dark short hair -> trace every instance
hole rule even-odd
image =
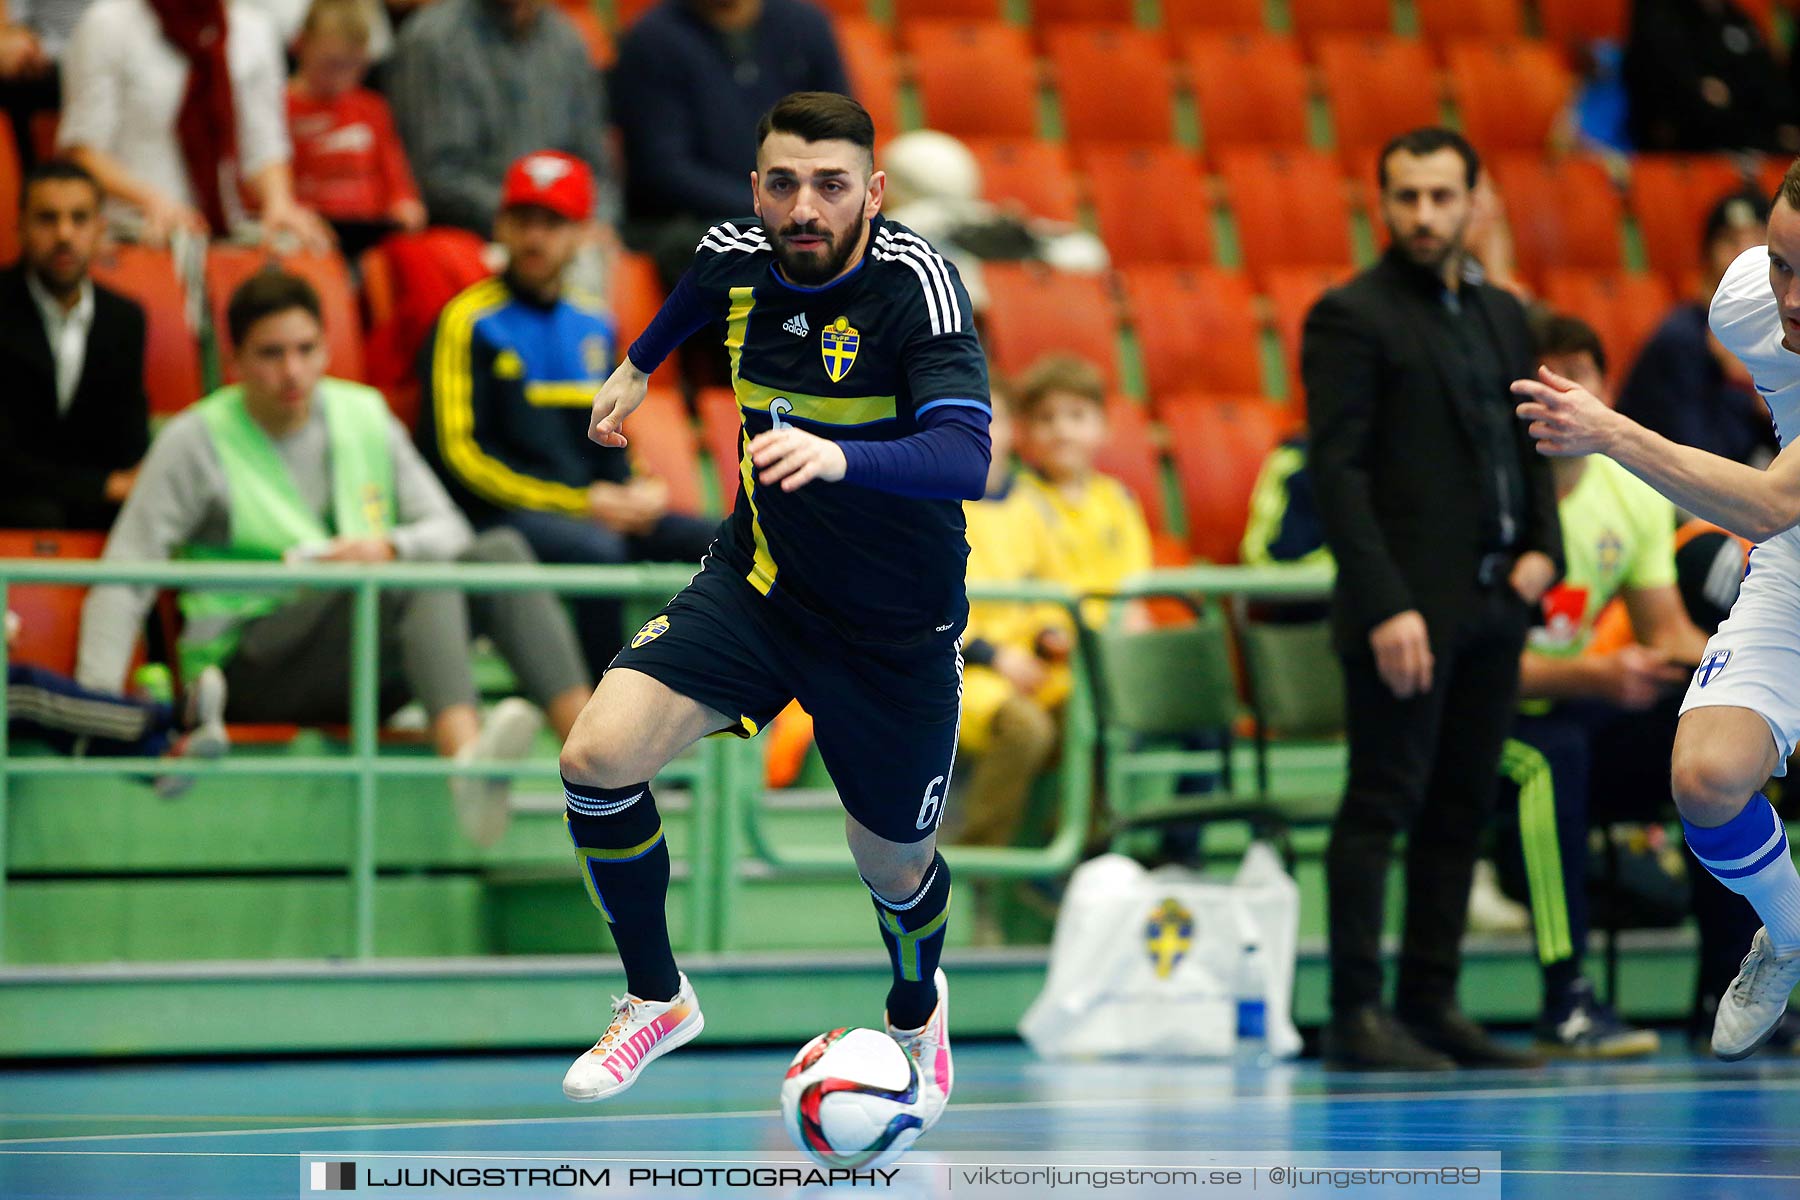
[[[51,182],[81,182],[93,189],[97,202],[104,197],[104,190],[94,175],[81,165],[71,160],[62,158],[52,158],[34,165],[25,175],[21,183],[19,195],[21,213],[25,210],[32,187],[40,183]]]
[[[1705,247],[1725,233],[1748,224],[1767,226],[1770,206],[1758,193],[1745,188],[1720,197],[1709,209],[1703,224],[1701,245]]]
[[[1800,211],[1800,158],[1796,158],[1789,166],[1771,202],[1771,208],[1773,203],[1785,200],[1791,208]]]
[[[1446,149],[1454,150],[1464,161],[1467,187],[1473,189],[1479,176],[1480,160],[1474,148],[1462,135],[1451,129],[1436,126],[1417,128],[1396,136],[1389,140],[1380,152],[1377,164],[1378,185],[1385,191],[1388,180],[1388,160],[1394,153],[1403,151],[1413,156],[1422,157]]]
[[[759,149],[772,133],[779,132],[797,136],[808,142],[843,140],[852,142],[873,156],[875,133],[873,120],[865,108],[853,98],[838,93],[814,91],[792,93],[784,97],[763,114],[758,123],[756,144]]]
[[[1533,319],[1532,326],[1536,354],[1540,357],[1563,356],[1585,353],[1591,356],[1596,367],[1603,377],[1607,370],[1606,354],[1600,336],[1587,322],[1573,315],[1544,311]]]
[[[1080,397],[1103,411],[1105,407],[1105,380],[1099,368],[1088,360],[1069,353],[1051,353],[1035,361],[1016,382],[1011,411],[1020,417],[1028,419],[1034,415],[1046,397],[1053,393],[1069,393]]]
[[[316,290],[303,278],[270,264],[259,271],[234,290],[227,307],[227,326],[232,345],[240,347],[254,325],[265,318],[294,309],[304,310],[322,324],[322,306]]]

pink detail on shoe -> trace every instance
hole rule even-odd
[[[950,1063],[949,1052],[943,1048],[940,1040],[938,1052],[935,1057],[935,1074],[938,1087],[941,1091],[948,1092],[950,1085]]]
[[[650,1050],[689,1015],[690,1010],[683,1005],[670,1009],[637,1032],[602,1062],[603,1066],[612,1073],[616,1080],[622,1082]]]

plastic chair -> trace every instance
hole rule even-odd
[[[615,320],[618,340],[617,354],[621,356],[655,316],[665,297],[660,277],[654,261],[646,255],[626,253],[613,262],[609,278],[611,308]],[[672,354],[652,375],[652,386],[676,387],[680,379],[679,354]]]
[[[1556,51],[1541,43],[1522,39],[1485,41],[1463,39],[1450,41],[1446,53],[1452,90],[1461,113],[1465,135],[1485,155],[1511,150],[1544,151],[1554,125],[1575,89],[1573,76]]]
[[[1390,0],[1289,0],[1290,25],[1296,35],[1310,42],[1320,35],[1337,33],[1390,34],[1393,30]]]
[[[899,0],[893,6],[896,16],[902,23],[916,19],[944,19],[970,21],[1000,20],[1005,17],[1006,0]]]
[[[1062,143],[1036,139],[968,138],[963,141],[975,157],[981,172],[983,198],[994,204],[1016,204],[1037,217],[1074,224],[1078,219],[1079,187],[1067,148]]]
[[[1090,147],[1080,154],[1102,237],[1114,263],[1121,266],[1148,263],[1206,264],[1213,260],[1212,232],[1213,206],[1210,188],[1195,159],[1179,146]]]
[[[891,39],[887,31],[869,19],[844,16],[834,21],[835,31],[841,55],[855,96],[869,112],[875,124],[878,144],[903,131],[899,111],[900,70]]]
[[[1544,38],[1555,45],[1565,47],[1597,40],[1623,41],[1628,31],[1630,0],[1536,0]]]
[[[731,512],[741,485],[741,453],[740,440],[742,421],[734,393],[728,387],[701,388],[697,396],[697,408],[700,419],[702,439],[713,462],[721,511]]]
[[[901,28],[902,43],[911,56],[913,74],[926,127],[960,135],[1030,138],[1037,134],[1038,72],[1026,31],[1000,21],[908,20]]]
[[[1570,158],[1549,162],[1534,154],[1517,153],[1497,156],[1492,160],[1494,177],[1503,195],[1519,268],[1528,278],[1539,278],[1551,267],[1615,271],[1622,269],[1621,200],[1602,163],[1590,158]]]
[[[1040,26],[1061,23],[1102,23],[1131,24],[1135,15],[1135,0],[1030,0],[1032,23]]]
[[[983,267],[989,294],[985,339],[997,365],[1007,375],[1017,375],[1049,352],[1073,353],[1096,364],[1112,387],[1118,383],[1118,352],[1113,303],[1103,281],[1097,276],[1054,271],[1033,265],[994,263]]]
[[[1165,532],[1168,528],[1164,504],[1160,455],[1155,445],[1148,412],[1144,407],[1126,396],[1115,394],[1107,397],[1108,439],[1095,459],[1095,467],[1101,472],[1119,479],[1132,494],[1144,512],[1146,520],[1154,532]]]
[[[1300,354],[1304,321],[1317,299],[1332,287],[1342,284],[1354,274],[1354,269],[1347,262],[1336,266],[1285,268],[1269,272],[1263,284],[1273,313],[1274,326],[1282,348],[1282,360],[1290,382],[1290,396],[1299,396],[1301,391]]]
[[[10,121],[0,120],[0,265],[9,264],[18,258],[20,251],[20,190],[22,182],[22,165]]]
[[[1134,328],[1150,394],[1155,397],[1197,388],[1226,393],[1256,393],[1262,390],[1260,331],[1253,292],[1246,278],[1237,273],[1205,268],[1138,266],[1121,270],[1119,276],[1129,318]]]
[[[1256,33],[1201,31],[1183,37],[1180,48],[1194,91],[1206,153],[1215,160],[1223,150],[1244,147],[1305,147],[1308,143],[1309,86],[1305,65],[1293,40],[1264,32]]]
[[[1194,31],[1245,33],[1261,33],[1267,30],[1263,0],[1160,0],[1164,26],[1173,33],[1179,34]]]
[[[603,71],[610,69],[615,57],[615,48],[610,34],[600,20],[598,12],[590,0],[556,0],[555,8],[572,24],[587,50],[590,62],[596,70]]]
[[[1259,396],[1223,396],[1189,392],[1162,398],[1157,408],[1171,439],[1170,448],[1181,485],[1191,546],[1197,557],[1220,563],[1235,563],[1248,517],[1249,501],[1260,465],[1295,422],[1296,413]]]
[[[1651,267],[1677,281],[1702,267],[1702,228],[1709,210],[1724,196],[1743,190],[1747,184],[1735,161],[1726,155],[1635,155],[1631,165],[1631,201]]]
[[[1677,295],[1663,276],[1556,269],[1546,272],[1544,298],[1553,309],[1581,317],[1599,333],[1608,357],[1608,375],[1616,390],[1621,387],[1639,351],[1674,305]]]
[[[1048,28],[1044,39],[1060,99],[1065,136],[1070,143],[1099,142],[1166,143],[1172,141],[1175,94],[1165,41],[1155,33],[1126,26],[1060,26]]]
[[[1239,622],[1235,627],[1247,693],[1255,725],[1254,744],[1259,794],[1269,795],[1268,745],[1272,738],[1317,741],[1338,738],[1345,726],[1345,697],[1341,662],[1334,649],[1330,621],[1283,623],[1252,619]],[[1287,825],[1329,823],[1341,802],[1342,790],[1329,786],[1324,790],[1295,795],[1285,794],[1273,806]]]
[[[145,388],[152,417],[174,414],[201,397],[202,380],[198,341],[186,318],[187,298],[169,252],[138,245],[121,245],[95,259],[90,270],[96,282],[136,301],[146,314]]]
[[[1295,266],[1335,266],[1352,261],[1350,210],[1338,161],[1324,152],[1308,150],[1251,151],[1238,149],[1222,156],[1220,173],[1236,224],[1239,245],[1246,267],[1260,280],[1272,269]]]
[[[220,244],[208,248],[205,270],[205,281],[222,375],[227,383],[237,379],[233,349],[226,317],[229,302],[236,289],[271,262],[309,282],[319,294],[329,357],[327,372],[334,377],[359,381],[365,378],[361,318],[346,265],[338,254],[298,253],[277,258],[264,249]]]
[[[1414,0],[1420,32],[1425,39],[1440,48],[1450,38],[1479,38],[1510,39],[1522,36],[1523,14],[1520,0]]]
[[[627,422],[626,433],[634,465],[645,473],[661,479],[668,485],[669,511],[696,514],[707,511],[701,483],[698,440],[682,398],[678,393],[666,388],[653,388]]]
[[[1338,151],[1347,171],[1366,176],[1380,148],[1394,135],[1439,122],[1436,76],[1429,56],[1422,43],[1392,36],[1332,35],[1318,38],[1315,47],[1326,100],[1332,115]]]
[[[5,608],[18,614],[22,622],[19,637],[9,651],[9,662],[33,665],[72,677],[79,643],[81,610],[87,590],[85,586],[57,584],[14,584],[7,589]],[[0,530],[0,559],[97,559],[101,554],[106,538],[105,533],[46,530]]]

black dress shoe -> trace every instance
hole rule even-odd
[[[1398,1019],[1415,1039],[1424,1046],[1453,1060],[1457,1066],[1480,1068],[1527,1068],[1544,1066],[1544,1060],[1535,1053],[1514,1049],[1496,1041],[1457,1007],[1447,1006],[1441,1008],[1405,1010]]]
[[[1377,1006],[1365,1006],[1335,1017],[1323,1032],[1322,1047],[1325,1064],[1330,1069],[1383,1071],[1449,1071],[1457,1065],[1453,1059],[1422,1044],[1387,1011]]]

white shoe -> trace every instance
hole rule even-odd
[[[1765,927],[1758,930],[1737,974],[1719,1001],[1711,1043],[1714,1055],[1728,1062],[1749,1057],[1773,1035],[1787,1009],[1789,998],[1800,978],[1800,950],[1779,956],[1775,955]]]
[[[487,716],[476,739],[459,751],[454,760],[459,763],[515,762],[528,754],[541,722],[536,708],[521,698],[509,697],[496,704]],[[450,785],[456,818],[464,835],[481,848],[491,848],[502,839],[510,820],[510,779],[463,775],[451,777]]]
[[[1476,862],[1468,901],[1467,930],[1478,933],[1523,933],[1531,928],[1530,911],[1504,894],[1499,885],[1496,870],[1492,862],[1485,859]]]
[[[188,709],[192,727],[175,740],[168,750],[168,756],[213,760],[221,757],[229,750],[230,740],[224,720],[227,696],[226,682],[222,670],[216,666],[209,666],[198,675],[189,693]],[[153,782],[154,791],[163,799],[174,799],[188,791],[196,780],[194,774],[183,773],[158,776]]]
[[[930,1130],[942,1115],[950,1095],[953,1083],[953,1068],[948,1029],[948,990],[944,971],[939,967],[933,976],[938,998],[933,1014],[921,1029],[914,1031],[901,1031],[884,1017],[884,1028],[913,1059],[919,1070],[924,1117],[921,1134]]]
[[[646,1065],[696,1037],[704,1028],[704,1019],[687,976],[682,972],[677,995],[667,1002],[647,1001],[631,996],[615,997],[612,1022],[595,1046],[576,1060],[565,1075],[562,1089],[569,1099],[582,1102],[596,1101],[618,1094],[633,1085]]]

